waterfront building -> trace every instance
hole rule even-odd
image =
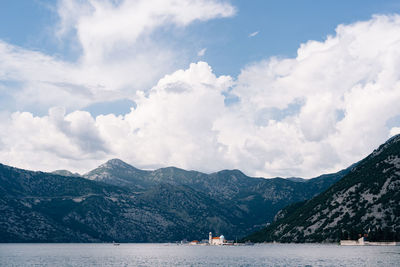
[[[225,237],[222,235],[218,237],[214,237],[212,236],[212,232],[210,232],[209,235],[209,244],[212,245],[224,245],[226,242]]]
[[[340,245],[343,246],[400,246],[400,242],[390,241],[384,241],[374,242],[366,241],[366,239],[365,237],[361,237],[357,240],[340,240]]]

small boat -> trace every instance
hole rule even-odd
[[[117,243],[113,241],[113,245],[115,246],[119,246],[120,244],[121,243]]]
[[[244,243],[246,246],[253,246],[254,244],[254,243],[248,240]]]

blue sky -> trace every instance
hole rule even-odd
[[[283,57],[294,57],[300,44],[309,40],[324,40],[328,34],[333,34],[338,24],[347,24],[362,20],[367,20],[374,14],[391,14],[400,12],[400,3],[395,0],[350,0],[325,1],[305,0],[300,1],[286,0],[275,1],[271,0],[234,0],[230,2],[238,9],[237,14],[230,18],[213,20],[205,22],[196,22],[183,31],[175,34],[174,41],[199,49],[208,47],[204,59],[212,65],[216,74],[238,75],[244,65],[274,56]],[[58,21],[56,10],[57,1],[26,0],[18,1],[0,1],[0,16],[3,22],[0,26],[0,38],[13,44],[55,55],[69,61],[75,61],[81,52],[79,47],[70,44],[60,43],[54,36],[53,27]],[[249,33],[258,32],[256,36],[249,38]],[[192,60],[196,60],[196,54],[193,54]]]
[[[42,170],[66,169],[84,172],[111,158],[120,158],[140,168],[157,168],[171,165],[208,172],[237,167],[250,175],[267,177],[282,176],[310,177],[344,168],[365,156],[389,137],[400,132],[400,94],[398,69],[400,65],[400,2],[391,0],[281,1],[257,0],[135,0],[54,0],[0,1],[0,162],[19,167]]]
[[[356,21],[369,19],[374,14],[398,13],[400,9],[398,1],[353,0],[323,1],[308,0],[302,1],[272,1],[256,0],[252,1],[233,1],[239,11],[236,17],[221,22],[217,21],[210,21],[204,31],[211,31],[210,35],[214,38],[227,32],[227,37],[215,44],[215,50],[210,50],[205,59],[212,64],[217,73],[237,75],[242,67],[250,62],[258,61],[262,58],[267,58],[272,56],[289,57],[295,56],[300,44],[310,40],[324,40],[328,34],[333,34],[338,24],[348,24]],[[259,31],[258,35],[251,38],[246,38],[250,33]]]

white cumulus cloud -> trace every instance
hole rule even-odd
[[[288,173],[295,175],[314,175],[320,172],[334,170],[344,167],[360,159],[386,139],[390,130],[386,124],[388,120],[400,114],[400,106],[396,104],[400,99],[400,75],[396,70],[400,63],[400,54],[397,48],[400,44],[400,16],[375,16],[371,20],[337,27],[335,36],[329,36],[324,42],[310,41],[300,46],[297,57],[288,59],[272,59],[251,65],[244,69],[238,79],[234,92],[241,100],[241,113],[245,114],[250,124],[255,124],[258,133],[263,136],[259,145],[269,147],[270,153],[263,154],[265,165],[264,172],[277,175]],[[269,113],[272,109],[278,121],[272,117],[260,122],[257,118],[263,113]],[[297,104],[299,106],[295,113],[282,117],[290,107]]]
[[[335,35],[329,36],[323,41],[309,41],[300,45],[296,58],[273,58],[245,66],[238,77],[216,76],[206,62],[191,63],[187,68],[174,71],[160,79],[151,89],[136,90],[130,93],[137,106],[127,114],[118,116],[111,114],[92,117],[89,113],[81,111],[66,112],[63,108],[51,108],[46,116],[38,116],[28,112],[0,113],[0,162],[22,167],[46,170],[62,168],[83,172],[112,157],[118,157],[138,167],[151,168],[170,165],[209,172],[227,168],[238,168],[250,175],[271,177],[276,176],[296,176],[311,177],[325,172],[336,171],[360,160],[390,136],[398,132],[399,125],[394,125],[400,115],[400,49],[400,15],[387,16],[376,16],[367,21],[338,26]],[[52,84],[69,82],[58,77],[59,73],[50,75]],[[238,100],[228,105],[224,102],[226,95],[236,96]],[[185,19],[169,18],[179,24],[186,24]],[[14,75],[11,71],[0,75]],[[38,61],[46,62],[46,57]]]
[[[60,0],[57,5],[57,15],[61,18],[55,30],[60,41],[64,45],[80,47],[80,53],[76,62],[66,62],[54,56],[18,47],[0,40],[0,81],[7,81],[7,88],[0,88],[0,96],[5,95],[15,101],[14,109],[33,112],[37,114],[45,114],[47,110],[53,106],[63,106],[70,110],[75,110],[97,102],[126,98],[132,98],[136,90],[145,90],[152,87],[162,76],[190,63],[184,50],[171,45],[157,34],[157,30],[164,29],[172,34],[175,28],[183,28],[196,21],[205,21],[211,19],[233,16],[237,10],[227,2],[212,0],[144,0],[136,1],[90,0]]]

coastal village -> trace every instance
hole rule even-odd
[[[372,241],[368,241],[368,234],[360,235],[360,238],[357,240],[340,240],[340,241],[339,245],[344,246],[400,246],[400,242],[390,241],[382,241],[376,242]],[[217,246],[228,246],[245,245],[236,242],[232,240],[229,240],[225,239],[224,235],[222,235],[214,237],[212,236],[212,232],[209,233],[209,237],[208,239],[204,239],[200,241],[196,240],[194,240],[190,242],[181,241],[182,244],[187,243],[191,245],[201,245],[206,246],[210,245]],[[275,243],[277,242],[272,242]]]

